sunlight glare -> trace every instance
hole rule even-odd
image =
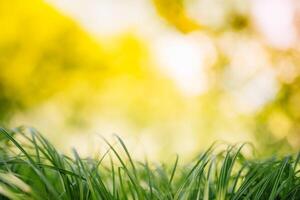
[[[294,21],[295,7],[293,0],[253,0],[252,13],[253,11],[254,20],[259,29],[266,38],[267,42],[275,47],[284,49],[291,47],[295,44],[297,37],[296,29],[294,25]]]
[[[210,40],[206,37],[202,35],[193,35],[171,34],[167,34],[159,38],[155,43],[154,51],[155,53],[157,63],[161,66],[163,71],[173,79],[174,79],[179,88],[183,91],[184,94],[193,96],[200,94],[206,90],[207,84],[205,69],[208,65],[212,63],[215,57],[216,52]]]

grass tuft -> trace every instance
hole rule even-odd
[[[228,145],[224,150],[218,150],[217,145],[212,145],[209,149],[202,153],[193,161],[185,165],[179,165],[179,157],[177,156],[173,164],[167,165],[154,165],[146,161],[142,163],[133,159],[121,138],[117,137],[122,150],[118,150],[106,140],[109,150],[98,159],[81,158],[74,148],[72,157],[64,155],[57,151],[53,145],[33,128],[18,128],[11,130],[0,128],[0,199],[43,199],[82,200],[86,199],[103,200],[206,200],[214,199],[219,200],[238,200],[242,199],[265,200],[281,200],[285,199],[294,200],[300,199],[300,154],[278,158],[274,157],[262,160],[251,158],[246,158],[242,152],[246,144],[232,146]]]

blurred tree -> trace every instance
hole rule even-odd
[[[1,29],[0,38],[0,79],[1,91],[0,95],[1,103],[1,119],[8,117],[9,111],[26,108],[34,105],[47,98],[55,92],[62,90],[68,86],[72,76],[77,73],[79,68],[82,76],[90,71],[97,71],[100,76],[105,70],[105,64],[103,61],[103,52],[98,44],[94,41],[72,21],[59,14],[52,8],[41,1],[26,1],[15,0],[11,1],[0,1],[0,25]]]
[[[286,150],[290,150],[290,146],[293,146],[295,150],[300,148],[300,129],[299,125],[300,121],[300,107],[299,66],[300,58],[298,49],[277,49],[261,40],[259,30],[255,29],[250,11],[251,6],[248,1],[233,0],[227,1],[206,1],[180,0],[176,1],[162,0],[153,0],[159,14],[170,24],[181,32],[188,34],[192,31],[201,31],[206,33],[213,39],[218,50],[218,57],[212,66],[208,66],[210,85],[208,92],[199,97],[198,112],[198,116],[203,116],[206,120],[198,121],[199,130],[205,131],[209,136],[219,132],[236,132],[236,127],[241,125],[245,127],[237,130],[242,132],[246,130],[254,133],[257,143],[266,150],[275,151],[279,149],[279,146]],[[232,43],[241,39],[254,39],[263,47],[266,52],[266,58],[271,60],[272,70],[276,75],[276,81],[280,88],[276,96],[254,112],[246,113],[239,113],[234,101],[231,93],[233,89],[228,90],[226,87],[232,80],[238,78],[228,74],[234,60],[231,54],[227,55],[224,49],[224,38],[231,37]],[[193,18],[188,8],[189,3],[197,7],[199,13],[204,4],[204,9],[215,9],[217,4],[223,11],[217,14],[222,17],[221,23],[210,23],[208,18],[203,17]],[[254,76],[241,84],[246,85]],[[229,118],[228,113],[231,113],[237,117]],[[215,2],[214,7],[209,7],[211,2]],[[229,44],[233,50],[234,44]],[[218,12],[211,10],[211,13]],[[239,92],[242,96],[242,92],[235,89]],[[271,149],[270,145],[275,147]]]
[[[91,119],[99,114],[111,118],[126,120],[138,127],[142,127],[150,123],[160,126],[174,118],[182,106],[182,98],[171,82],[158,73],[149,58],[146,46],[137,37],[130,33],[114,38],[109,38],[102,42],[90,36],[71,20],[57,12],[53,8],[41,1],[33,0],[28,1],[14,0],[12,1],[0,1],[0,26],[3,30],[0,34],[0,101],[1,121],[9,120],[16,111],[33,109],[47,101],[54,101],[61,111],[60,115],[65,117],[66,124],[77,127],[85,127]]]
[[[153,0],[155,6],[159,15],[163,17],[169,24],[174,26],[181,31],[185,33],[191,32],[191,31],[200,29],[201,27],[202,26],[188,16],[185,9],[184,4],[184,0]]]
[[[18,111],[29,112],[51,102],[58,111],[55,116],[62,120],[62,124],[78,129],[92,126],[103,119],[110,119],[124,123],[139,131],[149,128],[166,138],[168,143],[170,134],[186,131],[204,135],[210,140],[200,138],[198,142],[204,145],[209,141],[221,138],[230,140],[244,133],[256,137],[256,142],[269,149],[269,144],[281,141],[283,147],[292,145],[296,149],[300,147],[299,135],[300,111],[299,49],[279,50],[263,42],[254,26],[247,4],[241,0],[219,1],[222,12],[220,23],[205,22],[205,17],[196,19],[189,11],[188,5],[193,0],[152,0],[159,14],[172,27],[170,31],[178,31],[182,35],[201,31],[209,39],[216,50],[216,59],[205,67],[208,79],[207,91],[197,96],[187,97],[180,93],[173,82],[160,73],[151,57],[146,43],[132,33],[123,33],[116,37],[97,39],[88,34],[69,18],[61,14],[43,1],[35,0],[14,0],[10,1],[0,0],[0,123],[10,121]],[[237,99],[242,98],[255,103],[255,97],[245,94],[243,90],[252,84],[262,70],[268,71],[261,76],[273,72],[278,89],[277,94],[268,99],[266,103],[261,103],[256,110],[241,111]],[[252,91],[258,90],[266,82],[258,83]],[[248,103],[241,106],[247,110]],[[256,59],[262,59],[261,63],[256,63]],[[213,1],[200,1],[208,4]],[[264,94],[265,90],[258,94]]]

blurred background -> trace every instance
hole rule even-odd
[[[217,140],[226,141],[232,143],[250,141],[266,154],[274,152],[292,152],[300,149],[300,2],[296,0],[44,0],[0,0],[0,122],[2,126],[11,127],[22,125],[34,126],[63,151],[68,151],[70,147],[76,147],[81,154],[88,155],[102,147],[100,135],[109,138],[114,133],[122,137],[134,154],[154,158],[162,158],[177,153],[186,157],[192,156]]]

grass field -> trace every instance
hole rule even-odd
[[[109,150],[98,158],[81,158],[74,149],[73,156],[67,156],[60,153],[40,134],[36,130],[29,128],[18,128],[11,130],[0,128],[0,135],[0,199],[99,199],[108,200],[113,199],[154,200],[189,199],[193,200],[202,199],[207,200],[212,199],[223,200],[227,199],[234,200],[244,199],[271,200],[287,199],[292,200],[300,199],[300,166],[299,162],[300,154],[277,158],[276,156],[268,159],[256,159],[254,155],[250,155],[253,149],[249,144],[230,146],[215,144],[197,156],[194,160],[187,164],[179,164],[180,157],[175,159],[173,164],[156,164],[148,161],[143,162],[135,161],[130,155],[123,141],[116,136],[118,143],[113,145],[106,141]]]

